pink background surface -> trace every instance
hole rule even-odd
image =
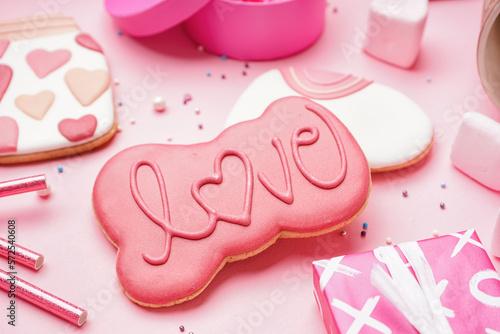
[[[500,113],[484,95],[476,69],[476,43],[479,35],[482,1],[431,1],[420,56],[412,70],[403,70],[380,62],[361,52],[359,47],[368,14],[369,0],[350,2],[332,0],[326,7],[326,28],[318,42],[303,53],[277,61],[249,63],[248,76],[243,76],[244,63],[200,52],[179,27],[154,37],[139,39],[116,35],[117,28],[105,11],[102,1],[40,0],[18,3],[4,1],[1,6],[0,20],[26,16],[33,20],[56,9],[75,18],[82,30],[91,34],[102,46],[109,60],[113,77],[120,78],[115,97],[125,105],[117,109],[122,131],[104,148],[78,157],[16,166],[0,167],[0,179],[5,180],[42,173],[46,174],[52,186],[52,194],[47,200],[30,193],[0,199],[0,235],[6,236],[8,219],[16,219],[17,242],[45,255],[46,261],[38,273],[17,265],[18,276],[88,310],[90,314],[86,324],[78,328],[23,301],[17,301],[16,329],[7,325],[7,318],[0,313],[0,332],[25,333],[97,333],[122,332],[178,333],[179,324],[196,334],[218,333],[326,333],[314,300],[311,260],[370,250],[384,244],[387,236],[397,243],[430,237],[435,228],[442,234],[475,228],[488,251],[491,244],[490,236],[499,207],[500,194],[482,186],[452,167],[449,157],[451,145],[463,112],[475,110],[500,121]],[[213,139],[223,128],[224,121],[232,105],[251,80],[269,69],[291,65],[351,73],[397,88],[417,102],[429,115],[435,126],[435,145],[428,157],[417,166],[397,172],[374,175],[370,202],[361,217],[348,226],[346,237],[335,233],[305,240],[282,240],[262,254],[244,261],[227,265],[202,295],[193,300],[175,307],[157,310],[146,309],[131,302],[119,288],[115,273],[115,248],[108,242],[94,218],[90,200],[94,180],[101,166],[115,153],[132,145],[151,142],[166,143],[169,136],[175,144],[188,144]],[[165,73],[155,89],[142,96],[138,93],[150,70],[156,68]],[[166,98],[168,110],[161,114],[153,110],[151,100],[158,94]],[[6,310],[9,300],[3,292],[0,296],[0,309]],[[363,221],[369,224],[366,238],[359,237]],[[183,106],[184,93],[190,93],[194,100]],[[500,259],[492,259],[496,268],[500,270]],[[400,194],[404,188],[410,193],[406,199]],[[57,166],[63,166],[65,172],[58,174]],[[446,210],[439,209],[440,201],[446,204]],[[201,115],[194,114],[195,107],[200,107]],[[446,189],[441,189],[440,182],[446,182]],[[136,124],[130,124],[130,118],[135,118]]]

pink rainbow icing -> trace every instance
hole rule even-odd
[[[186,146],[174,145],[144,145],[133,147],[119,153],[106,163],[97,177],[93,192],[93,202],[96,216],[110,240],[119,247],[117,262],[117,272],[120,282],[131,300],[147,306],[168,306],[192,298],[203,290],[226,261],[238,259],[238,255],[258,252],[259,248],[271,243],[283,233],[298,233],[315,234],[331,229],[357,215],[364,208],[370,189],[370,173],[366,159],[356,141],[342,123],[323,107],[303,97],[288,97],[272,103],[260,118],[230,127],[211,142]]]
[[[301,68],[291,68],[279,69],[284,79],[290,87],[301,95],[314,99],[332,99],[341,98],[354,93],[364,88],[373,82],[360,77],[359,78],[351,75],[346,75],[334,72],[309,70]]]

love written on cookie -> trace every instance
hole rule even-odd
[[[227,129],[211,142],[185,146],[175,145],[141,145],[122,151],[105,164],[94,185],[93,202],[96,216],[108,238],[119,248],[117,259],[117,273],[121,284],[130,299],[144,306],[157,307],[173,305],[193,298],[203,291],[225,263],[246,258],[258,253],[272,244],[280,237],[305,237],[323,234],[343,226],[357,217],[366,205],[371,185],[370,172],[366,159],[356,141],[342,123],[325,108],[305,98],[289,97],[277,101],[270,105],[262,116],[255,120],[238,124]]]

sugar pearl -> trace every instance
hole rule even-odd
[[[48,197],[50,195],[51,189],[50,185],[48,183],[46,184],[47,188],[42,190],[37,191],[37,194],[41,197]]]
[[[386,240],[386,244],[388,244],[388,245],[392,244],[392,238],[391,237],[387,237]]]
[[[439,232],[436,228],[435,231],[434,229],[432,233],[433,235],[435,237],[439,236]]]
[[[165,110],[166,106],[166,103],[164,98],[160,96],[156,96],[153,100],[153,105],[155,110],[157,111],[161,111]]]

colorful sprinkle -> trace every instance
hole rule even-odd
[[[227,60],[227,56],[226,55],[222,55],[221,58],[223,60]]]
[[[209,71],[207,71],[206,74],[207,77],[210,77],[211,76],[211,72]]]
[[[57,169],[59,173],[62,173],[63,171],[63,167],[61,166],[60,165]]]
[[[436,229],[432,231],[433,236],[435,237],[439,236],[439,231]]]
[[[166,109],[166,102],[164,98],[160,96],[156,96],[153,100],[153,106],[156,111],[162,111]]]
[[[443,209],[445,209],[445,203],[443,202],[440,203],[440,208]]]
[[[184,332],[185,329],[183,325],[182,324],[179,328],[180,331],[183,332]]]
[[[427,77],[426,80],[429,84],[431,81],[431,77]]]
[[[333,9],[333,13],[337,13],[338,10],[335,6]]]
[[[362,231],[361,232],[361,237],[365,237],[366,235],[366,231],[364,230]]]
[[[203,124],[198,124],[198,127],[201,131],[203,128]]]
[[[122,101],[118,101],[118,105],[121,106],[123,105]]]
[[[385,244],[391,245],[392,243],[392,238],[391,237],[387,237],[385,242],[387,243]]]
[[[446,188],[446,183],[444,182],[441,183],[441,188]]]
[[[403,197],[407,197],[408,195],[408,194],[407,190],[403,190],[402,193]]]
[[[121,30],[118,30],[117,33],[118,36],[122,36],[122,34],[123,34]]]
[[[247,72],[246,71],[242,71],[242,75],[245,76],[247,75]]]
[[[191,94],[187,93],[184,95],[183,102],[185,104],[189,103],[188,102],[192,100],[192,98]]]
[[[368,228],[368,224],[369,223],[365,222],[363,224],[363,229],[367,229]]]
[[[199,52],[203,52],[204,51],[204,47],[201,45],[199,45],[197,49],[198,49]]]
[[[244,68],[249,68],[249,64],[247,61],[244,66],[246,67]]]
[[[341,232],[340,230],[340,234],[343,236],[344,236],[348,233],[347,232],[346,230],[342,230]]]
[[[222,79],[226,79],[226,78],[225,74],[222,74],[221,77]]]

